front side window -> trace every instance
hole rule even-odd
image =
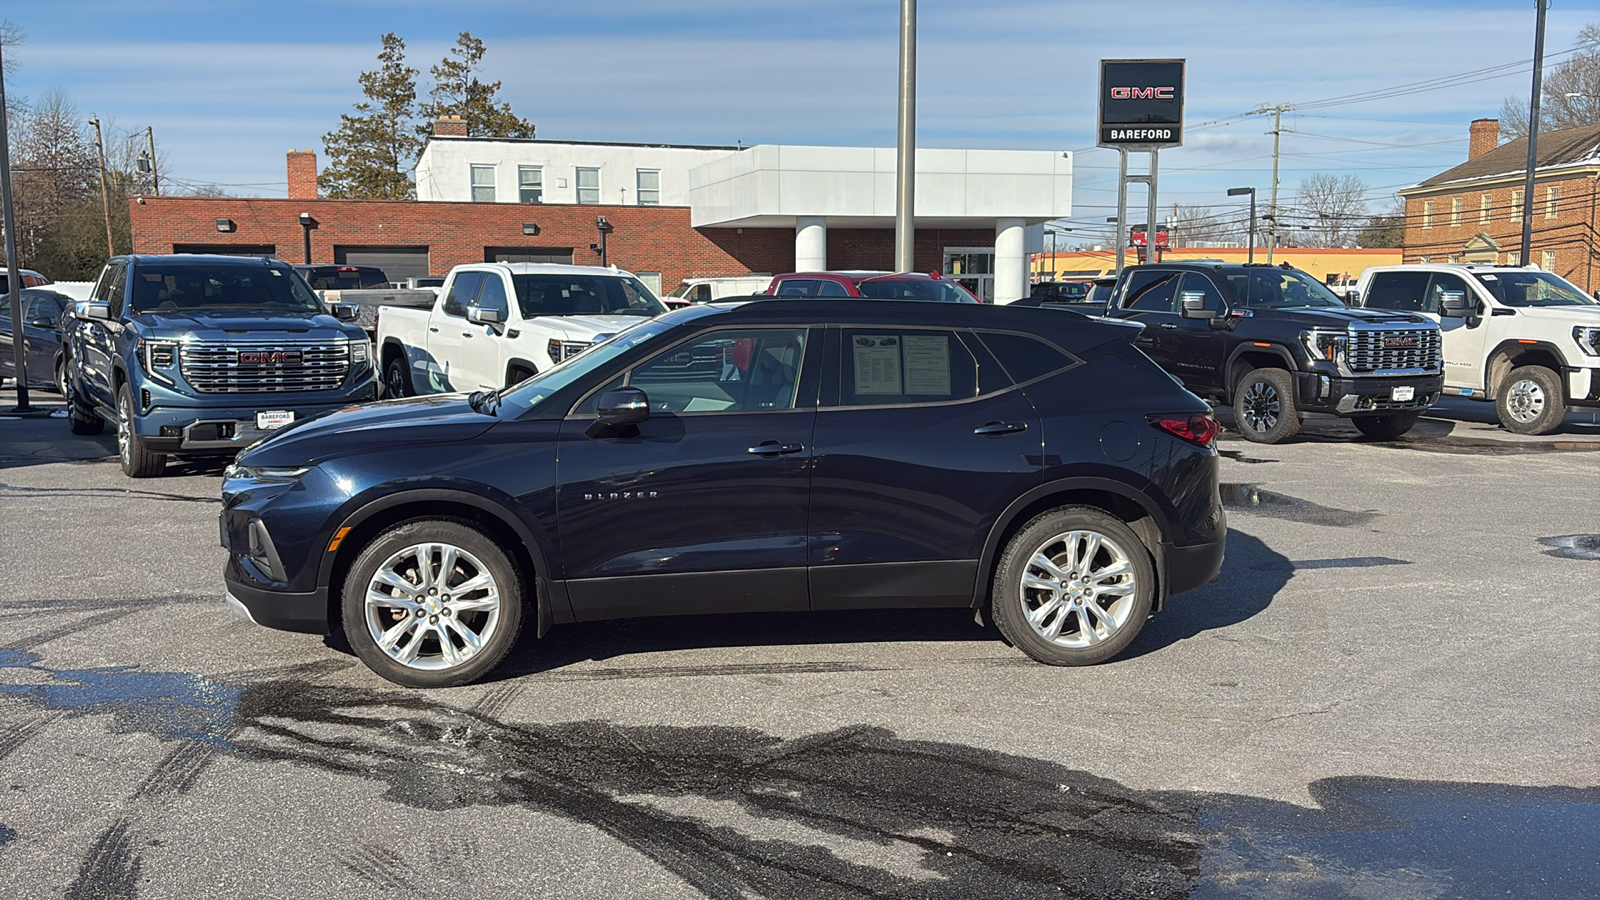
[[[1130,280],[1121,304],[1124,309],[1158,312],[1170,312],[1174,309],[1176,283],[1179,279],[1180,273],[1166,270],[1149,270],[1134,273]]]
[[[503,390],[500,395],[502,402],[512,411],[500,415],[512,418],[542,403],[553,394],[610,365],[612,361],[637,347],[657,339],[674,328],[672,324],[659,321],[647,321],[619,333],[580,354],[541,371],[531,378]]]
[[[647,393],[652,412],[689,413],[794,409],[807,332],[800,328],[777,328],[769,329],[735,329],[715,332],[675,347],[631,369],[626,383]]]
[[[797,297],[816,296],[819,286],[818,280],[814,279],[797,278],[780,280],[775,296],[784,297]]]
[[[519,202],[524,203],[541,203],[543,186],[542,168],[534,166],[518,166],[518,180]]]
[[[499,312],[503,323],[509,315],[509,305],[502,278],[498,274],[484,273],[482,288],[479,292],[475,304],[481,310],[495,310]]]
[[[1177,291],[1179,303],[1173,308],[1181,313],[1181,295],[1199,293],[1204,297],[1204,308],[1214,314],[1220,314],[1226,305],[1220,291],[1207,275],[1196,272],[1189,272],[1184,274]]]
[[[1475,276],[1500,303],[1514,307],[1566,306],[1600,306],[1600,302],[1559,276],[1549,272],[1505,271],[1501,272],[1476,272]]]
[[[485,276],[483,272],[469,271],[458,272],[453,280],[441,308],[446,315],[465,317],[468,307],[474,304]]]
[[[665,307],[642,283],[630,276],[575,274],[516,274],[512,279],[522,317],[581,315],[623,315],[649,317],[665,312]]]
[[[600,204],[600,170],[596,168],[576,168],[576,179],[577,203],[581,204],[596,205]]]
[[[315,314],[322,311],[321,303],[302,279],[287,266],[205,265],[151,265],[140,265],[133,275],[132,312],[136,314],[149,312],[245,309]]]
[[[1420,311],[1441,315],[1443,294],[1447,292],[1462,292],[1469,300],[1474,297],[1460,276],[1447,273],[1439,273],[1432,276],[1422,302]]]
[[[977,391],[977,364],[971,353],[953,332],[888,328],[844,329],[841,339],[841,406],[894,405],[940,402],[972,398]]]
[[[660,205],[660,171],[651,169],[639,169],[637,173],[636,200],[638,206],[655,206]]]
[[[471,165],[471,201],[476,202],[495,202],[496,198],[495,183],[495,171],[493,166],[483,165]]]
[[[815,295],[819,297],[846,297],[850,296],[849,292],[844,285],[832,280],[819,280],[817,283],[817,289]]]

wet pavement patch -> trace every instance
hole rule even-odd
[[[1600,534],[1577,534],[1571,535],[1538,538],[1539,542],[1554,549],[1542,551],[1547,555],[1559,558],[1586,560],[1600,560]]]
[[[145,672],[132,665],[78,669],[56,669],[41,665],[39,655],[28,650],[0,649],[0,694],[23,697],[49,710],[65,711],[68,715],[111,714],[116,733],[147,732],[165,739],[188,738],[212,742],[224,741],[232,726],[231,719],[239,689],[211,682],[199,676],[185,673]]]
[[[1324,506],[1313,502],[1263,489],[1258,484],[1238,483],[1223,483],[1218,486],[1223,504],[1227,508],[1255,514],[1332,527],[1349,527],[1367,524],[1379,516],[1375,511],[1353,511]]]

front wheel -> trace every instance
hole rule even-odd
[[[134,425],[134,408],[130,386],[124,384],[118,391],[118,419],[117,440],[121,465],[125,474],[136,479],[159,476],[165,469],[166,455],[149,451],[146,447],[143,438],[137,434]]]
[[[1420,417],[1420,411],[1407,412],[1378,415],[1366,415],[1353,417],[1352,422],[1361,433],[1367,437],[1379,440],[1393,440],[1405,434],[1413,427]]]
[[[1246,373],[1238,382],[1232,399],[1236,425],[1243,436],[1253,442],[1276,444],[1289,439],[1299,432],[1301,423],[1294,395],[1293,379],[1288,371],[1276,368],[1258,368]]]
[[[344,630],[353,650],[371,670],[387,680],[404,686],[423,688],[455,686],[476,680],[491,671],[517,643],[523,619],[522,579],[510,557],[489,535],[461,521],[436,519],[410,521],[382,533],[360,553],[344,581],[342,604]]]
[[[1150,615],[1157,584],[1150,553],[1138,536],[1121,520],[1093,507],[1063,507],[1040,515],[1023,527],[1005,546],[991,590],[991,614],[1005,638],[1035,660],[1049,665],[1074,666],[1102,663],[1122,651],[1134,639]]]
[[[82,398],[77,392],[73,383],[69,378],[64,385],[67,406],[69,430],[76,435],[98,435],[104,430],[105,422]]]
[[[1512,370],[1497,399],[1498,417],[1506,429],[1513,433],[1527,435],[1542,435],[1551,433],[1560,427],[1566,415],[1566,403],[1562,384],[1556,373],[1546,367],[1532,365],[1518,367]]]
[[[404,354],[391,358],[384,368],[384,386],[386,396],[391,398],[412,396],[413,392],[409,373]]]

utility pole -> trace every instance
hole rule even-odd
[[[156,158],[155,146],[153,140],[153,128],[147,125],[147,142],[151,171],[154,196],[160,197],[159,179],[159,175]]]
[[[105,155],[100,121],[95,117],[89,120],[95,131],[100,173],[104,217],[108,247],[108,258],[115,255],[111,222],[106,174]]]
[[[899,59],[899,84],[895,240],[895,270],[902,273],[914,270],[914,193],[916,61],[916,0],[901,0]]]
[[[1536,10],[1536,29],[1528,137],[1528,145],[1523,202],[1520,265],[1527,266],[1531,260],[1532,226],[1540,110],[1540,96],[1542,92],[1542,69],[1546,11],[1549,0],[1535,0]]]
[[[1272,265],[1278,237],[1278,224],[1277,209],[1279,185],[1279,164],[1281,141],[1281,114],[1290,107],[1280,105],[1270,109],[1274,114],[1274,126],[1271,132],[1274,138],[1273,153],[1273,166],[1268,218],[1272,222],[1268,233],[1267,264]]]
[[[4,230],[4,247],[6,256],[7,288],[10,299],[10,311],[17,403],[14,412],[30,412],[28,394],[28,376],[26,371],[25,332],[22,287],[16,247],[9,158],[8,127],[4,86],[4,60],[0,57],[0,223]]]

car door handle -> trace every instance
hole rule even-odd
[[[991,436],[1015,433],[1024,431],[1028,427],[1026,423],[1014,423],[992,422],[974,429],[974,434]]]
[[[430,326],[429,331],[433,333],[437,333],[440,329],[437,327]]]
[[[775,456],[795,453],[803,450],[805,445],[797,443],[780,443],[776,441],[768,441],[749,448],[748,453],[765,456]]]
[[[465,331],[461,333],[464,338],[471,338],[474,336],[473,332]]]

